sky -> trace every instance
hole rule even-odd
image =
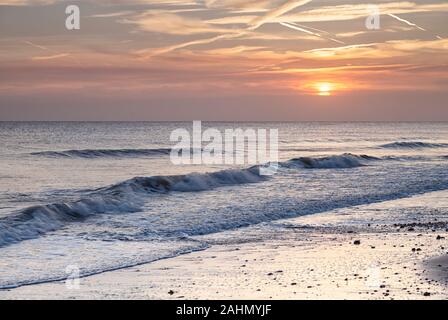
[[[80,1],[29,0],[0,0],[0,120],[59,120],[122,121],[145,120],[299,121],[448,121],[448,1],[424,0],[415,1],[285,0],[102,0]],[[80,10],[80,30],[68,30],[65,23],[68,16],[65,11],[68,5],[77,5]]]

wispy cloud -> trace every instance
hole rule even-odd
[[[145,57],[149,57],[165,53],[171,52],[178,49],[200,44],[209,44],[224,39],[230,39],[242,37],[260,27],[264,24],[269,22],[273,19],[296,8],[311,2],[311,0],[302,0],[298,1],[288,1],[279,7],[269,11],[260,17],[258,17],[248,22],[246,28],[241,30],[235,29],[221,29],[212,27],[205,23],[198,20],[190,20],[173,15],[165,14],[162,20],[160,20],[160,15],[156,18],[153,17],[149,20],[140,20],[140,28],[150,31],[156,31],[168,33],[170,32],[176,32],[182,34],[186,34],[212,32],[219,32],[224,34],[208,38],[190,41],[163,48],[152,50],[150,54],[146,54]],[[135,21],[128,21],[131,23],[135,23]],[[144,50],[143,52],[147,52],[148,50]]]
[[[32,61],[50,60],[62,58],[69,56],[71,54],[65,53],[62,53],[53,55],[45,56],[40,56],[32,57]]]
[[[218,27],[211,25],[197,18],[188,17],[180,15],[169,13],[165,11],[153,10],[132,17],[120,20],[121,23],[133,24],[137,25],[138,29],[144,31],[178,35],[187,35],[211,33],[235,33],[239,30],[235,30]]]
[[[23,42],[34,48],[51,53],[50,55],[40,56],[35,56],[31,57],[32,62],[33,61],[40,61],[58,59],[67,57],[69,58],[77,64],[79,64],[79,61],[69,53],[63,52],[59,52],[50,48],[46,46],[40,45],[30,41],[26,40],[23,41]]]
[[[108,18],[119,17],[135,13],[135,11],[130,11],[126,10],[128,11],[121,11],[108,13],[96,14],[88,16],[90,18]]]
[[[313,0],[301,0],[297,1],[288,1],[282,5],[270,11],[264,15],[256,18],[250,22],[249,23],[248,29],[250,30],[254,30],[260,27],[264,24],[271,21],[276,18],[287,13],[292,10],[305,5],[311,2]]]
[[[315,8],[298,13],[286,14],[275,20],[278,22],[313,22],[336,21],[347,21],[357,19],[365,19],[370,13],[368,4],[348,4],[346,5],[342,5],[326,6]],[[389,2],[387,3],[379,3],[377,6],[381,14],[395,14],[393,15],[411,13],[434,12],[448,12],[448,3],[430,4],[419,4],[411,2]]]
[[[195,40],[174,45],[162,48],[158,48],[154,49],[153,48],[140,50],[134,52],[140,59],[144,59],[153,57],[159,55],[169,53],[176,50],[181,49],[195,45],[208,44],[215,42],[219,40],[230,39],[239,37],[244,34],[224,34],[208,38]]]
[[[36,5],[46,5],[51,4],[56,2],[56,0],[0,0],[0,6],[17,6]]]

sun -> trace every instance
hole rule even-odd
[[[309,82],[303,85],[301,89],[311,95],[326,96],[331,96],[340,92],[345,92],[343,91],[349,90],[349,86],[347,82],[333,81],[322,80],[320,81],[315,81]]]
[[[319,96],[330,96],[334,88],[334,86],[330,83],[324,82],[322,83],[317,83],[316,86],[315,86]]]

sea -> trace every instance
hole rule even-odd
[[[260,233],[254,246],[265,237],[281,233],[280,224],[301,216],[325,216],[326,212],[351,210],[371,204],[391,202],[436,192],[448,197],[448,123],[308,122],[202,122],[203,129],[212,128],[222,132],[229,128],[278,130],[278,168],[273,175],[261,175],[257,164],[174,164],[170,156],[174,142],[169,139],[175,129],[192,130],[192,122],[0,122],[0,289],[66,279],[74,274],[81,277],[178,256],[210,247],[215,239],[221,239],[221,243],[254,240],[254,227],[273,231]],[[412,215],[395,207],[393,219],[417,222],[425,212],[425,204],[420,204]],[[378,213],[378,219],[388,219],[387,215]],[[361,213],[357,218],[357,223],[364,221]],[[239,237],[232,236],[237,229]]]

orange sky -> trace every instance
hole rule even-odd
[[[0,0],[0,120],[323,120],[448,120],[448,44],[447,33],[448,3],[444,1],[399,1],[279,0],[160,0],[100,1]],[[81,9],[81,30],[65,30],[65,6],[76,3]],[[374,8],[380,13],[380,27],[377,31],[366,28],[365,21]]]

